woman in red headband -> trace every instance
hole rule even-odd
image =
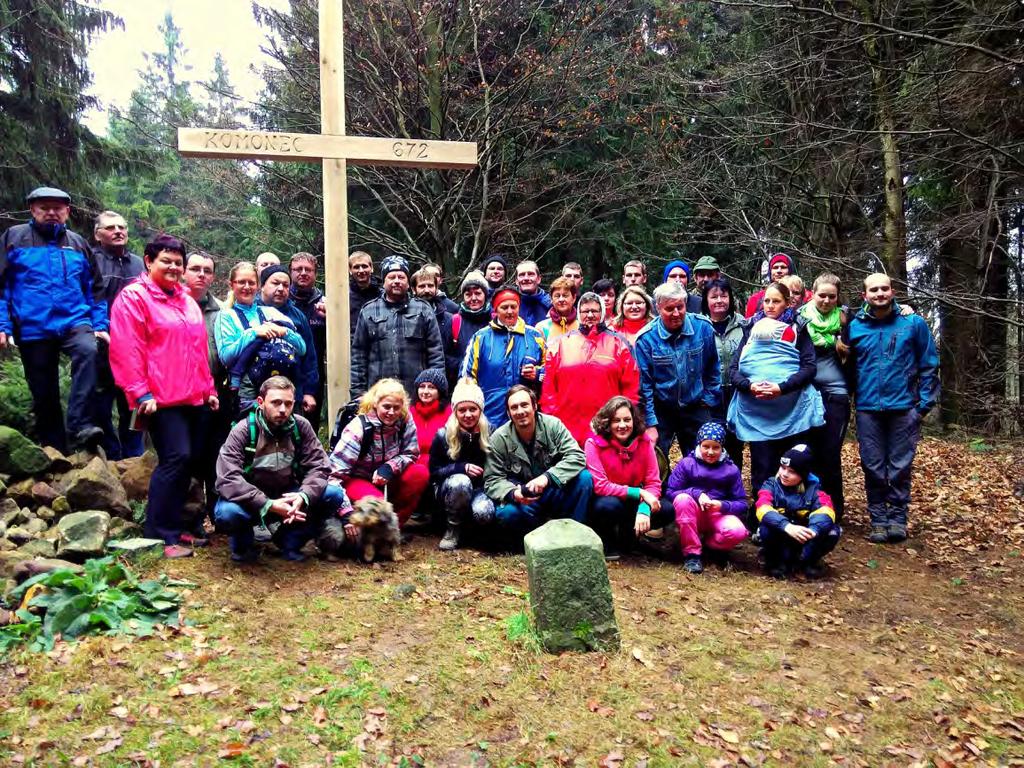
[[[473,379],[484,392],[485,400],[484,412],[493,430],[509,420],[505,410],[505,395],[512,386],[523,383],[539,392],[546,352],[543,334],[525,323],[519,315],[521,299],[517,288],[505,286],[496,290],[492,298],[494,316],[488,326],[473,335],[462,366],[461,376]]]

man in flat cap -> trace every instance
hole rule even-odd
[[[107,306],[95,256],[84,237],[66,229],[71,200],[66,191],[40,186],[26,197],[32,220],[7,229],[0,238],[0,349],[17,343],[33,401],[37,435],[41,443],[65,452],[70,448],[94,448],[103,438],[103,431],[95,423],[91,397],[96,384],[97,337],[109,343]],[[66,433],[59,389],[59,357],[62,352],[71,359],[71,376]]]

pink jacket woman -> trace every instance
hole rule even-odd
[[[642,434],[625,446],[615,440],[595,435],[587,440],[584,448],[587,469],[591,472],[595,495],[615,497],[623,499],[628,498],[630,488],[641,488],[656,496],[660,496],[662,484],[654,443],[646,434]]]
[[[162,408],[179,405],[200,406],[216,391],[209,366],[206,329],[201,309],[182,286],[176,285],[170,294],[156,285],[149,275],[143,275],[124,289],[113,305],[111,316],[110,363],[117,385],[124,390],[130,407],[135,408],[141,398],[150,394]]]

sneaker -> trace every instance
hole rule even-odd
[[[197,534],[189,533],[186,532],[180,535],[179,540],[181,543],[194,548],[199,548],[209,546],[209,541],[208,539]]]
[[[255,548],[231,553],[230,557],[231,561],[238,563],[254,563],[258,561],[259,557],[259,550]]]
[[[888,526],[887,541],[896,543],[905,541],[907,538],[907,526],[900,524],[891,524]]]
[[[168,559],[176,559],[193,556],[194,552],[192,548],[178,544],[168,545],[164,547],[164,557]]]
[[[619,551],[613,550],[609,550],[605,552],[604,558],[606,562],[617,562],[621,560],[621,555]]]
[[[266,525],[256,525],[253,530],[255,541],[265,543],[270,542],[272,538],[272,532]]]
[[[889,535],[889,530],[887,527],[880,525],[873,525],[867,538],[869,542],[879,544],[886,543],[890,540]]]
[[[689,555],[684,557],[683,567],[688,573],[696,575],[703,573],[704,568],[703,567],[702,560],[700,555]]]

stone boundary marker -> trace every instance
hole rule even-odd
[[[524,541],[532,609],[541,646],[551,654],[567,650],[594,651],[618,650],[620,641],[602,543],[597,534],[588,527],[569,519],[558,519],[549,522],[525,536]]]

